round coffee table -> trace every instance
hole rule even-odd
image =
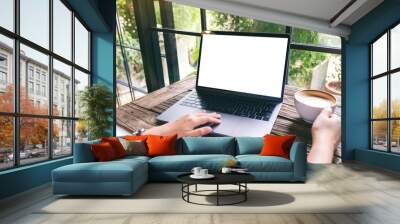
[[[255,180],[254,176],[250,174],[235,173],[223,174],[221,173],[213,174],[215,177],[211,179],[194,179],[190,177],[191,173],[188,174],[184,174],[177,177],[177,180],[182,183],[182,199],[189,203],[201,205],[215,205],[219,206],[228,205],[232,205],[244,202],[247,200],[247,194],[249,190],[246,184]],[[190,196],[216,197],[216,204],[207,204],[197,203],[190,200]],[[231,197],[234,196],[240,196],[239,200],[229,203],[220,203],[221,197]],[[217,186],[215,190],[198,190],[197,185],[213,185]],[[238,186],[237,190],[228,190],[220,189],[220,185],[234,185]],[[190,192],[190,186],[195,186],[195,190]],[[214,192],[216,194],[206,194],[206,193]]]

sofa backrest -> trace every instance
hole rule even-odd
[[[79,143],[75,143],[74,151],[73,156],[73,163],[78,163],[95,162],[96,160],[91,150],[91,145],[100,143],[100,140],[92,140],[94,141],[90,141]]]
[[[190,155],[203,154],[221,154],[232,155],[255,154],[259,154],[263,145],[263,138],[261,137],[192,137],[185,137],[178,140],[177,145],[177,154],[186,154]],[[100,143],[100,140],[92,140],[94,141],[89,141],[75,144],[73,159],[74,163],[95,162],[96,160],[91,150],[91,144],[96,144]]]
[[[251,154],[259,154],[263,146],[263,137],[237,137],[236,140],[236,155]]]
[[[235,155],[235,139],[232,137],[185,137],[179,140],[177,150],[177,154],[186,154],[190,155],[203,154],[218,154]]]

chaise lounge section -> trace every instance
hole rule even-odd
[[[246,169],[256,177],[256,181],[263,182],[304,182],[306,178],[306,145],[301,142],[296,142],[291,146],[290,159],[273,156],[259,156],[263,143],[263,137],[185,137],[177,141],[177,155],[151,157],[143,156],[128,156],[121,159],[105,162],[96,162],[95,158],[91,151],[91,145],[100,141],[94,141],[75,144],[74,163],[53,170],[53,194],[80,195],[132,195],[143,185],[148,182],[176,181],[176,177],[181,174],[190,172],[192,168],[198,166],[206,168],[213,172],[217,172],[226,165],[229,160],[236,160],[241,167]]]

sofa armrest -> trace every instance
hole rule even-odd
[[[305,142],[301,142],[295,141],[291,147],[290,154],[290,159],[293,163],[294,169],[293,174],[294,181],[306,181],[307,163],[306,157],[307,151]]]
[[[73,159],[73,163],[80,163],[95,162],[96,160],[91,150],[91,146],[92,144],[96,144],[100,142],[99,140],[97,140],[93,141],[80,143],[76,143],[74,146]]]

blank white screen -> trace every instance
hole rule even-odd
[[[198,86],[239,92],[280,98],[283,85],[287,50],[288,38],[249,36],[221,35],[211,34],[203,34],[201,54],[199,69]]]

